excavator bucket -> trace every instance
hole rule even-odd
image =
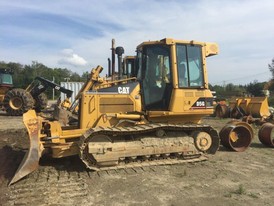
[[[23,115],[23,121],[28,131],[29,137],[30,146],[28,151],[25,155],[14,176],[10,182],[9,185],[10,185],[16,182],[32,172],[38,168],[39,164],[39,160],[44,149],[42,144],[40,144],[38,132],[39,132],[39,120],[34,110],[29,110],[28,112]]]

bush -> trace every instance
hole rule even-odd
[[[269,106],[274,107],[274,96],[270,96],[268,99],[268,102]]]

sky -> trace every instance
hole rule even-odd
[[[110,56],[111,39],[116,39],[116,46],[123,46],[127,55],[134,55],[136,46],[145,41],[152,40],[159,40],[167,37],[182,40],[194,40],[204,42],[216,42],[219,46],[219,55],[207,58],[207,65],[209,82],[213,85],[222,85],[230,83],[237,84],[247,84],[255,81],[259,82],[268,81],[271,77],[268,65],[274,57],[274,4],[273,0],[171,0],[73,0],[57,0],[53,1],[37,0],[0,0],[0,61],[13,62],[29,65],[36,61],[52,68],[67,68],[80,74],[90,70],[98,65],[102,65],[107,72],[107,60]]]

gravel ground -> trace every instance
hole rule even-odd
[[[28,139],[21,117],[8,117],[1,113],[0,120],[0,205],[119,205],[273,205],[274,199],[274,161],[273,157],[274,149],[265,147],[259,143],[257,136],[258,128],[254,127],[255,137],[251,145],[245,152],[239,153],[228,151],[221,146],[219,151],[213,156],[209,156],[208,161],[168,166],[158,166],[129,169],[106,172],[93,172],[86,169],[77,157],[58,159],[41,159],[39,169],[17,183],[9,187],[7,185],[21,161],[28,147]],[[207,118],[203,121],[220,130],[228,120]]]

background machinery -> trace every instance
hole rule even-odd
[[[2,69],[0,72],[0,105],[2,109],[6,111],[8,116],[19,116],[31,109],[35,109],[35,111],[39,112],[47,107],[48,100],[46,94],[44,93],[47,88],[52,88],[58,91],[65,93],[69,98],[73,92],[64,88],[59,85],[52,82],[42,77],[36,77],[29,86],[25,89],[18,88],[14,88],[12,78],[12,72],[6,69]]]
[[[3,107],[3,103],[6,93],[13,88],[13,84],[12,73],[9,69],[4,68],[0,68],[0,105],[2,109]]]
[[[47,154],[54,158],[60,158],[74,155],[78,155],[87,168],[94,170],[107,170],[131,167],[139,167],[152,165],[173,164],[184,162],[200,161],[206,159],[204,153],[214,154],[218,150],[220,141],[217,130],[208,125],[201,125],[200,121],[202,117],[213,113],[213,98],[208,86],[206,63],[206,57],[218,54],[218,44],[190,41],[176,40],[167,38],[159,41],[144,42],[138,46],[135,61],[134,73],[133,77],[122,78],[121,74],[117,78],[100,78],[100,74],[103,68],[99,66],[92,70],[90,78],[77,98],[79,107],[77,114],[77,120],[64,125],[58,120],[47,119],[36,114],[33,109],[23,115],[23,121],[28,130],[30,142],[30,148],[10,183],[12,184],[36,169],[39,165],[39,160],[42,155]],[[122,73],[120,66],[118,74]]]
[[[19,88],[14,88],[12,74],[14,73],[9,69],[1,69],[0,72],[0,105],[2,109],[2,110],[6,111],[8,115],[13,116],[17,116],[21,115],[25,112],[33,108],[35,108],[35,102],[34,98],[36,99],[36,105],[40,108],[44,106],[44,102],[39,102],[39,100],[43,100],[45,99],[42,93],[39,97],[31,97],[33,96],[27,91],[23,89]]]
[[[259,118],[266,119],[270,117],[271,115],[268,103],[268,98],[266,97],[237,97],[239,98],[234,98],[230,99],[229,103],[227,106],[226,101],[222,101],[216,105],[215,112],[216,116],[220,118],[227,118],[229,117],[239,119],[248,116],[255,118]]]

